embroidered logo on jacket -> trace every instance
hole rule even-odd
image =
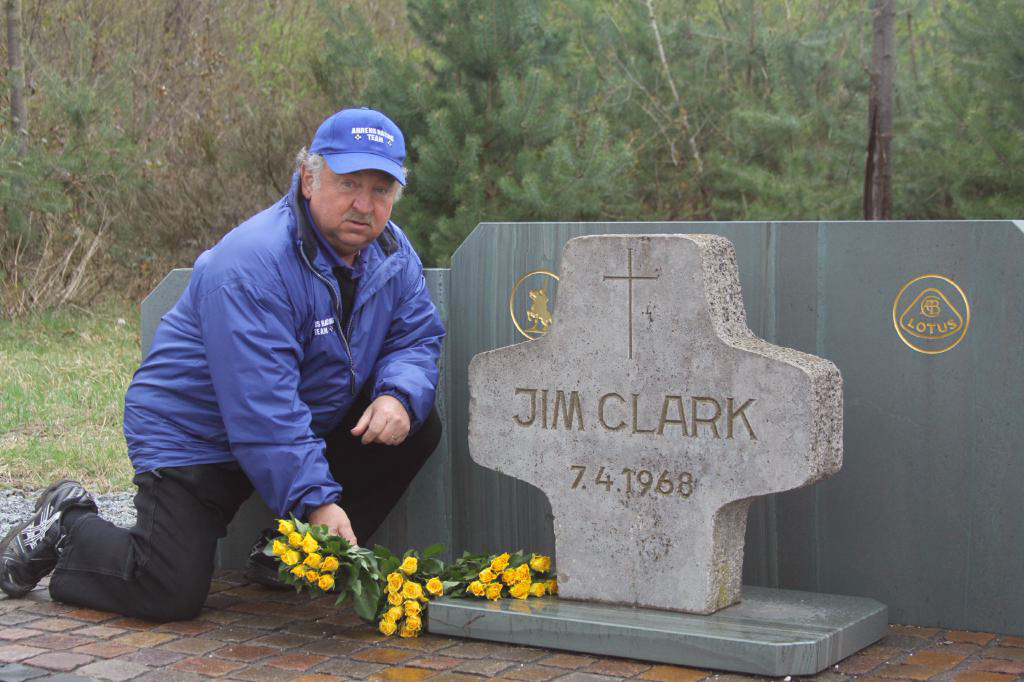
[[[314,321],[313,330],[314,337],[315,336],[325,335],[334,332],[334,323],[335,321],[333,317],[329,317],[324,319]]]

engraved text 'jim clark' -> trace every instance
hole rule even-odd
[[[751,440],[757,441],[757,437],[746,412],[756,400],[751,397],[741,402],[731,397],[721,398],[675,394],[649,397],[636,393],[605,392],[593,402],[576,391],[516,387],[513,392],[527,400],[517,405],[519,410],[513,413],[514,422],[523,427],[534,426],[546,429],[583,430],[596,427],[606,430],[633,434],[680,435],[693,437],[702,436],[731,439],[741,433]]]

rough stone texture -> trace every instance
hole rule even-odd
[[[560,597],[709,614],[739,600],[744,536],[748,507],[753,497],[802,487],[838,471],[842,458],[842,385],[838,370],[831,362],[757,339],[747,327],[732,243],[714,235],[605,235],[571,239],[563,252],[558,318],[542,339],[476,355],[470,366],[469,448],[474,461],[535,485],[547,494],[553,509]]]

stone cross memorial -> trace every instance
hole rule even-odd
[[[430,604],[430,631],[770,675],[813,674],[885,635],[887,609],[874,600],[740,586],[748,507],[755,497],[805,486],[837,472],[842,463],[842,381],[832,362],[757,339],[747,327],[732,242],[714,235],[603,235],[573,238],[563,251],[557,304],[548,333],[536,340],[476,355],[469,367],[469,450],[478,463],[534,485],[546,494],[552,507],[559,597],[516,603],[443,600]]]
[[[842,458],[842,386],[839,371],[830,361],[758,340],[747,327],[732,243],[714,235],[665,235],[657,236],[592,236],[573,239],[564,250],[556,320],[541,339],[477,355],[470,366],[470,451],[474,461],[535,485],[547,494],[553,510],[560,597],[708,614],[739,601],[747,510],[754,497],[808,485],[839,470]]]

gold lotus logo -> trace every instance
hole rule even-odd
[[[922,275],[907,282],[896,297],[893,306],[893,321],[897,332],[903,342],[915,351],[927,354],[938,354],[950,350],[962,340],[970,323],[970,307],[965,293],[952,279],[939,275]]]
[[[518,332],[531,341],[546,334],[553,321],[551,310],[554,289],[550,293],[548,287],[560,280],[558,276],[544,270],[537,270],[526,273],[517,280],[509,297],[509,313]],[[521,323],[516,310],[525,309],[525,325]],[[527,296],[516,296],[522,286]]]

